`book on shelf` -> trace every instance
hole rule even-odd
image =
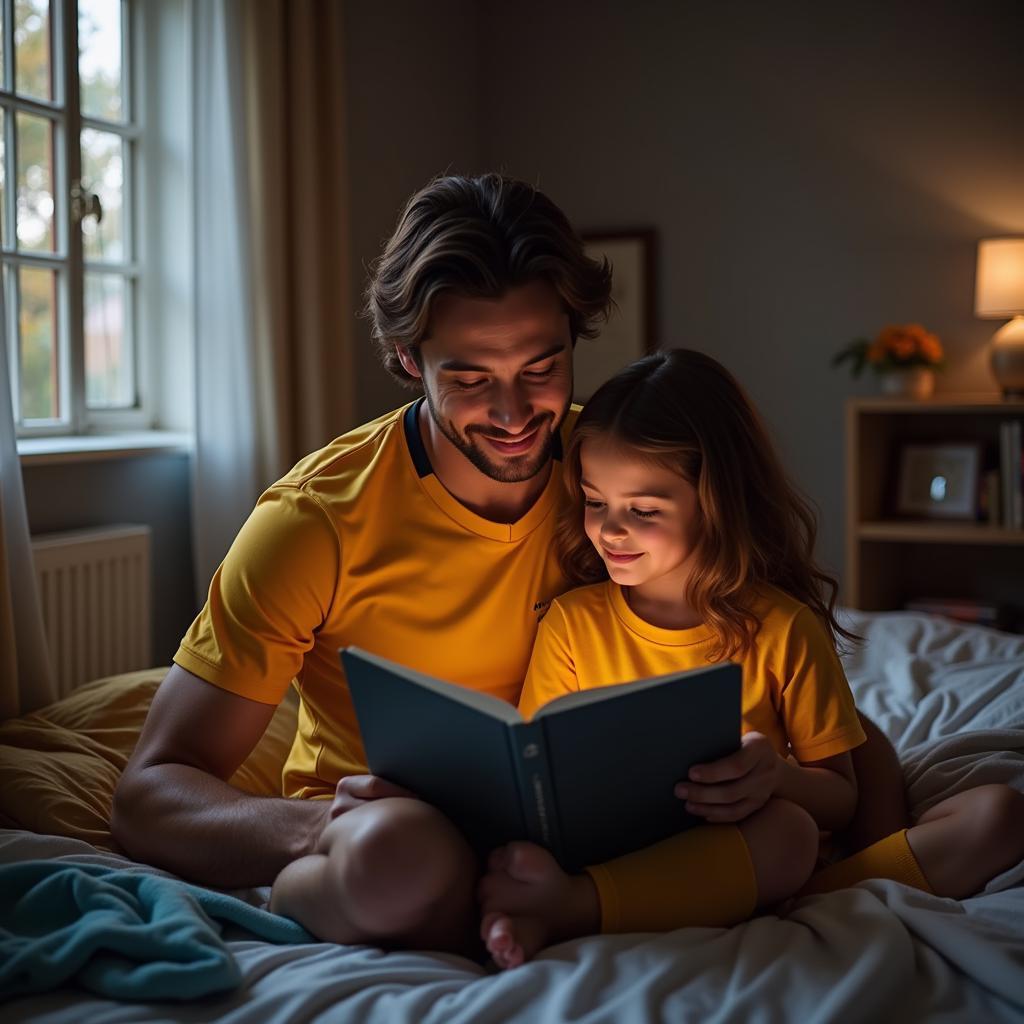
[[[1022,424],[1020,419],[1001,421],[999,443],[1000,465],[1001,518],[1004,525],[1014,529],[1024,529],[1024,464],[1022,450]]]
[[[341,654],[371,772],[408,789],[449,816],[481,856],[511,840],[527,839],[546,847],[566,870],[575,870],[645,847],[705,820],[690,815],[674,793],[675,783],[687,779],[690,767],[726,756],[739,748],[741,728],[741,668],[730,663],[568,694],[546,704],[527,722],[513,706],[494,697],[426,675],[357,648],[347,646]]]
[[[1002,523],[1001,495],[1000,486],[1000,473],[999,468],[986,470],[982,475],[979,486],[979,498],[978,502],[979,518],[982,522],[995,526]]]

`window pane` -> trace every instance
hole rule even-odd
[[[18,111],[17,120],[18,192],[17,197],[17,236],[20,249],[40,251],[55,251],[55,240],[53,226],[54,204],[52,178],[53,124],[47,119]]]
[[[121,0],[79,0],[79,68],[82,111],[85,115],[119,121],[124,120],[124,109],[121,60],[122,46]]]
[[[56,319],[56,271],[21,266],[18,271],[20,298],[19,330],[21,394],[21,420],[59,418],[59,376]]]
[[[132,407],[135,403],[134,364],[130,333],[127,326],[126,280],[118,275],[87,273],[85,277],[84,306],[84,322],[86,377],[86,400],[88,408]]]
[[[8,231],[8,222],[6,202],[6,144],[5,123],[6,111],[0,108],[0,244],[7,245],[11,244]]]
[[[2,275],[0,275],[0,287],[2,287],[3,307],[3,323],[0,328],[4,333],[8,362],[9,382],[14,404],[13,410],[16,421],[20,421],[20,411],[17,404],[20,400],[20,387],[18,382],[17,359],[17,336],[11,332],[11,316],[14,305],[11,287],[14,276],[14,270],[5,261],[2,265]]]
[[[16,91],[24,95],[46,99],[52,99],[51,55],[50,50],[50,21],[49,0],[15,0],[15,49]]]
[[[123,243],[123,168],[122,141],[119,135],[85,128],[81,134],[83,186],[89,191],[99,195],[103,212],[102,219],[98,225],[95,217],[87,217],[82,222],[85,257],[91,260],[119,261],[124,259],[125,247]]]

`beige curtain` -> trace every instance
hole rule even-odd
[[[279,411],[280,461],[287,465],[354,425],[353,303],[349,291],[347,188],[345,152],[346,109],[341,15],[343,3],[318,0],[267,0],[247,7],[244,43],[248,105],[248,138],[253,184],[251,217],[257,236],[254,240],[258,350],[270,363],[264,376],[272,388],[266,399]]]
[[[17,452],[5,335],[6,319],[0,295],[0,721],[29,712],[50,703],[56,696],[45,638],[33,567],[20,464]]]
[[[353,329],[354,303],[349,287],[342,3],[319,0],[216,0],[196,9],[196,225],[197,448],[194,507],[197,588],[202,601],[214,570],[261,491],[303,455],[355,425]]]

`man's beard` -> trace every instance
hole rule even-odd
[[[532,420],[520,434],[527,434],[541,430],[548,424],[548,436],[543,439],[538,449],[517,457],[513,456],[501,461],[492,460],[482,446],[472,439],[472,434],[478,434],[482,437],[494,437],[501,440],[499,436],[474,426],[467,428],[466,436],[460,435],[452,423],[443,421],[433,403],[429,390],[424,388],[427,407],[435,424],[448,441],[482,473],[493,480],[505,483],[520,483],[537,476],[548,464],[551,458],[555,431],[561,423],[572,399],[566,399],[565,407],[556,424],[553,413],[546,413]]]

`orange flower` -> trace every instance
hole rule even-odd
[[[916,346],[915,338],[905,334],[899,334],[891,337],[888,342],[888,346],[894,357],[898,360],[908,360],[915,354]]]
[[[919,343],[920,352],[923,357],[930,362],[937,363],[943,359],[943,350],[938,338],[934,334],[926,333],[921,339]]]
[[[942,346],[938,338],[919,324],[886,325],[871,342],[863,337],[856,338],[839,351],[832,359],[833,367],[849,362],[854,377],[859,377],[865,366],[869,364],[876,373],[884,374],[912,367],[941,367],[944,357]]]
[[[896,363],[910,363],[920,360],[931,363],[939,363],[943,357],[942,347],[937,337],[919,324],[890,325],[882,329],[867,353],[870,362],[881,363],[887,355]]]

